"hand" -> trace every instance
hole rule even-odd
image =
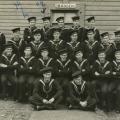
[[[110,74],[110,71],[106,71],[105,73],[106,75]]]
[[[4,68],[8,66],[4,64],[0,64],[0,67],[4,67]]]
[[[12,65],[18,65],[18,62],[16,62]]]
[[[85,72],[85,69],[82,69],[82,72]]]
[[[43,103],[46,104],[48,104],[49,101],[45,99],[43,99]]]
[[[80,101],[80,105],[83,107],[86,107],[87,105],[87,101],[82,101],[84,102]]]
[[[113,75],[116,75],[116,72],[113,72]]]
[[[23,68],[22,64],[20,67]]]
[[[97,76],[101,75],[97,72],[95,72],[95,75]]]
[[[49,101],[50,104],[54,102],[55,99],[53,98],[52,97]]]
[[[32,68],[33,67],[29,67],[30,71]]]

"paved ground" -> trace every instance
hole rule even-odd
[[[75,110],[69,111],[71,110],[62,110],[50,111],[44,110],[46,111],[42,111],[36,112],[38,111],[33,111],[33,110],[30,105],[26,104],[22,104],[11,101],[0,101],[0,120],[120,120],[120,114],[117,114],[113,112],[108,114],[106,114],[103,112],[99,110],[96,113],[92,112],[86,112]]]

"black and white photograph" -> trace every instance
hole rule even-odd
[[[0,0],[0,120],[120,120],[120,0]]]

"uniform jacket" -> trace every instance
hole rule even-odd
[[[4,49],[3,46],[4,45],[6,44],[6,38],[4,34],[0,32],[0,55],[1,55]]]
[[[23,37],[26,42],[28,43],[34,40],[33,36],[33,32],[36,28],[37,30],[37,27],[32,28],[28,27],[29,28],[25,28]]]
[[[1,54],[3,55],[0,57],[0,71],[3,72],[7,72],[5,73],[9,72],[7,73],[13,73],[15,69],[17,70],[19,65],[18,62],[18,60],[16,54],[12,54],[9,59],[5,54]],[[8,66],[5,68],[1,66],[3,64]],[[15,63],[16,63],[16,64],[15,65]]]
[[[26,59],[26,58],[22,56],[21,58],[20,56],[19,62],[20,68],[19,69],[19,73],[24,74],[31,74],[35,72],[34,70],[35,68],[35,64],[36,60],[34,56],[32,56],[28,59]]]
[[[102,78],[109,77],[111,75],[112,69],[111,63],[108,61],[104,61],[106,62],[102,64],[102,62],[101,64],[99,60],[96,60],[93,66],[93,75],[96,76],[95,73],[96,72],[100,74],[98,77],[104,77]],[[109,70],[109,74],[106,74],[106,72],[108,72]]]
[[[58,52],[60,49],[65,47],[65,42],[62,40],[57,41],[51,40],[49,42],[50,51],[50,55],[51,57],[56,59],[57,57],[58,59],[59,53]]]
[[[22,55],[23,54],[23,50],[25,45],[25,41],[24,40],[20,38],[19,41],[15,42],[13,37],[12,39],[7,41],[8,45],[9,43],[13,45],[14,52],[17,56],[18,54],[18,57]]]
[[[49,57],[48,58],[47,60],[43,60],[42,58],[38,58],[37,62],[36,63],[36,69],[39,74],[40,70],[46,67],[52,67],[55,72],[56,68],[56,64],[54,59]]]
[[[98,54],[100,46],[100,43],[98,41],[94,41],[92,45],[91,46],[87,40],[85,41],[88,48],[86,49],[89,49],[88,58],[88,62],[89,60],[90,65],[93,64],[94,61],[98,58]]]
[[[80,62],[79,62],[76,60],[74,60],[71,66],[71,69],[72,73],[73,73],[80,70],[82,74],[82,75],[86,75],[90,72],[90,68],[89,63],[87,59],[84,59]]]
[[[49,83],[50,84],[46,84],[44,83],[42,77],[35,86],[34,90],[33,91],[33,95],[38,96],[41,101],[44,99],[47,99],[48,100],[52,98],[56,99],[60,96],[62,95],[62,90],[60,86],[57,82],[56,80],[52,79],[51,80]]]
[[[58,74],[59,75],[61,76],[59,77],[71,77],[69,76],[71,72],[70,66],[71,68],[71,61],[72,60],[68,59],[64,62],[63,62],[59,59],[57,59],[56,62],[56,66]]]
[[[36,43],[33,41],[30,42],[32,49],[33,55],[37,57],[40,57],[41,52],[40,52],[42,47],[43,47],[47,44],[43,41],[39,42],[40,43]]]
[[[112,75],[115,75],[116,77],[120,75],[120,63],[119,63],[114,60],[112,62]]]
[[[86,39],[86,37],[87,33],[85,32],[87,32],[85,28],[80,26],[76,27],[72,26],[72,29],[78,31],[78,41],[81,42],[85,41]]]
[[[69,90],[70,94],[69,92],[71,98],[73,98],[71,99],[77,102],[78,102],[78,105],[80,101],[87,101],[90,97],[90,93],[88,84],[84,81],[83,82],[81,85],[76,85],[74,81],[71,81],[69,84]]]

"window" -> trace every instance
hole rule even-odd
[[[65,24],[72,24],[72,17],[78,15],[78,10],[52,10],[52,11],[51,15],[52,13],[51,17],[52,15],[52,21],[50,21],[54,24],[57,23],[56,18],[57,18],[61,16],[65,17]]]

